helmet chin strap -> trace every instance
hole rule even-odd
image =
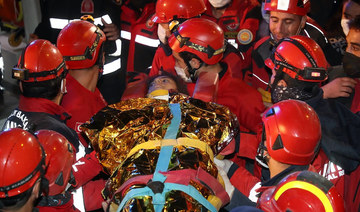
[[[205,63],[202,61],[200,61],[200,64],[198,68],[194,68],[190,65],[190,61],[188,60],[184,60],[185,63],[188,68],[187,71],[189,72],[191,80],[195,83],[197,79],[197,72],[200,68],[204,66]]]

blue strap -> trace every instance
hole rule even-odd
[[[178,132],[181,120],[181,111],[180,104],[170,104],[170,107],[173,117],[170,124],[167,129],[164,139],[176,139],[177,137],[177,132]],[[173,146],[162,146],[160,152],[159,157],[157,161],[155,172],[154,174],[153,181],[159,181],[157,178],[157,173],[160,172],[166,172],[168,168],[171,157],[173,150]]]
[[[170,104],[170,109],[173,116],[171,123],[167,129],[166,133],[164,137],[164,139],[176,139],[177,137],[177,135],[181,121],[181,111],[180,104]]]
[[[142,187],[144,188],[133,189],[128,192],[122,200],[117,210],[117,212],[120,212],[128,201],[133,198],[141,196],[153,196],[154,194],[150,188],[148,187]]]
[[[176,190],[181,191],[187,194],[193,198],[205,207],[210,211],[212,212],[216,212],[217,210],[206,198],[202,196],[200,192],[197,189],[190,185],[186,185],[171,183],[164,183],[164,189],[162,193],[160,194],[161,193],[154,194],[150,188],[148,187],[141,188],[130,190],[125,196],[122,200],[122,201],[117,210],[117,212],[120,212],[128,201],[136,197],[145,196],[152,196],[153,198],[153,204],[155,211],[156,212],[160,212],[163,210],[163,206],[165,203],[165,196],[169,191]],[[157,202],[159,203],[154,203]]]
[[[169,146],[162,146],[160,152],[155,171],[153,176],[152,181],[159,181],[165,184],[162,194],[158,193],[154,194],[152,190],[148,187],[133,189],[128,192],[122,200],[116,212],[120,212],[127,202],[132,198],[140,196],[153,196],[152,202],[154,207],[155,212],[162,212],[165,202],[165,197],[166,193],[172,190],[178,190],[182,191],[186,193],[192,197],[209,210],[213,212],[217,211],[215,207],[205,198],[201,194],[197,189],[190,185],[186,185],[171,183],[164,183],[167,177],[163,175],[159,172],[167,172],[173,150],[173,145]],[[170,104],[170,107],[173,117],[169,126],[166,132],[164,139],[176,139],[180,124],[181,120],[181,109],[179,104]]]
[[[186,185],[173,183],[165,183],[165,187],[164,189],[163,196],[165,196],[165,193],[172,190],[178,190],[183,192],[187,194],[193,198],[209,210],[210,211],[215,212],[218,210],[203,196],[202,195],[197,189],[190,185]]]

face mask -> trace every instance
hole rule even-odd
[[[345,72],[349,77],[354,78],[360,78],[360,57],[357,57],[356,55],[346,52],[345,53],[343,57],[343,67]]]
[[[262,18],[268,23],[269,23],[270,16],[269,12],[264,10],[264,8],[265,2],[262,2],[261,9]]]
[[[349,25],[348,25],[350,20],[348,19],[341,19],[341,24],[344,34],[347,36],[349,32]]]
[[[163,26],[159,24],[158,26],[158,30],[157,32],[159,40],[164,44],[167,44],[166,34],[166,30]]]
[[[312,94],[299,89],[300,88],[295,87],[291,87],[293,88],[277,85],[271,94],[272,101],[274,104],[281,101],[291,99],[301,100],[305,100],[309,99],[313,96]]]
[[[210,3],[213,7],[218,8],[225,6],[225,5],[230,3],[232,1],[230,0],[209,0]]]
[[[176,72],[178,76],[182,78],[185,82],[192,82],[191,78],[186,76],[186,70],[189,68],[185,67],[187,68],[181,68],[177,66],[174,67]]]

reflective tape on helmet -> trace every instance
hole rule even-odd
[[[121,59],[120,58],[116,59],[117,60],[111,62],[104,65],[103,74],[104,75],[112,73],[120,69],[121,67]]]
[[[326,212],[330,212],[334,211],[333,208],[333,207],[329,199],[323,191],[319,188],[307,182],[301,181],[293,181],[288,183],[287,183],[281,187],[280,188],[276,193],[274,197],[275,201],[277,201],[283,193],[285,193],[287,190],[297,188],[297,189],[301,189],[309,192],[316,196],[322,203]]]
[[[278,8],[278,10],[282,10],[287,11],[289,7],[290,1],[291,0],[278,0],[277,10]]]
[[[150,38],[140,35],[136,35],[135,40],[135,42],[140,44],[143,45],[152,47],[157,48],[160,43],[161,42],[157,39],[154,39]],[[131,32],[125,31],[123,30],[119,33],[121,34],[121,38],[128,40],[132,39],[131,38]]]

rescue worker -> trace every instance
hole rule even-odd
[[[46,129],[53,130],[65,136],[70,143],[78,150],[79,148],[79,139],[75,131],[66,126],[65,121],[70,117],[69,113],[59,104],[66,91],[66,81],[67,69],[63,58],[59,50],[47,40],[40,39],[30,43],[24,50],[18,61],[17,66],[12,70],[14,78],[19,80],[19,85],[21,94],[18,107],[10,115],[4,123],[2,130],[13,128],[21,128],[28,130],[36,131],[40,129]]]
[[[96,85],[98,78],[101,74],[104,62],[104,54],[103,49],[106,38],[104,32],[92,23],[82,20],[70,22],[58,35],[57,45],[65,60],[66,65],[69,69],[69,73],[66,78],[67,82],[66,88],[68,92],[62,100],[61,105],[70,112],[73,116],[68,120],[66,124],[77,132],[80,138],[81,144],[85,147],[85,151],[79,156],[84,156],[89,159],[91,169],[84,174],[78,171],[81,168],[76,168],[74,173],[75,177],[78,182],[77,187],[77,191],[75,195],[75,205],[80,211],[89,210],[95,210],[101,208],[101,203],[103,199],[101,195],[101,191],[104,187],[105,183],[104,179],[89,181],[99,174],[102,170],[100,165],[95,157],[94,151],[86,157],[84,153],[88,153],[92,150],[88,143],[81,135],[80,125],[87,121],[101,109],[107,105]],[[84,166],[84,163],[79,162],[74,166]]]
[[[228,173],[231,183],[241,192],[235,193],[228,208],[232,208],[242,204],[255,205],[258,200],[259,188],[277,185],[284,177],[293,172],[297,171],[308,170],[315,171],[315,169],[311,164],[316,155],[321,136],[321,127],[319,119],[314,109],[304,102],[296,100],[286,100],[273,105],[265,111],[262,117],[263,127],[261,139],[258,149],[257,161],[265,167],[268,167],[270,176],[265,176],[257,177],[253,175],[247,170],[243,166],[239,166],[234,163],[230,166]],[[247,200],[251,199],[252,203]]]
[[[256,37],[256,32],[259,28],[260,12],[259,10],[257,16],[249,17],[253,15],[248,13],[255,8],[259,4],[257,0],[248,0],[244,1],[236,0],[207,0],[205,2],[207,10],[202,17],[213,21],[219,25],[223,29],[225,37],[229,43],[233,45],[241,51],[244,52],[251,46]],[[257,11],[252,11],[253,14]]]
[[[35,202],[39,197],[41,193],[45,191],[44,189],[46,185],[44,176],[45,172],[45,153],[35,136],[28,132],[22,129],[15,128],[4,131],[0,133],[0,141],[1,145],[0,152],[0,158],[2,165],[0,168],[0,210],[6,212],[31,212],[34,206]]]
[[[279,0],[266,0],[263,8],[270,14],[269,22],[270,36],[265,37],[260,40],[254,45],[254,49],[252,53],[252,60],[250,84],[257,89],[258,89],[263,93],[264,101],[271,102],[269,97],[268,84],[270,78],[271,72],[265,65],[264,62],[271,54],[274,44],[278,42],[280,39],[294,35],[305,35],[315,40],[321,47],[326,56],[327,61],[333,66],[341,64],[341,56],[331,45],[324,36],[323,32],[308,20],[306,15],[310,8],[310,1],[306,0],[299,1],[295,0],[285,0],[284,2]],[[348,93],[341,92],[342,87],[334,86],[338,81],[352,81],[348,78],[339,78],[332,84],[330,83],[324,86],[325,98],[333,98],[341,96],[348,97]]]
[[[333,182],[339,192],[343,195],[345,191],[344,186],[344,174],[349,173],[357,168],[360,160],[359,147],[357,141],[360,134],[358,130],[360,126],[360,117],[354,114],[342,104],[333,99],[323,99],[323,90],[319,88],[319,83],[324,82],[327,77],[327,72],[328,64],[324,55],[320,47],[316,42],[309,38],[304,36],[292,36],[281,41],[270,58],[266,60],[266,65],[274,71],[271,79],[272,97],[274,103],[289,99],[298,99],[306,102],[313,107],[320,119],[322,132],[321,145],[321,149],[327,158],[321,162],[323,169],[320,174]]]
[[[45,177],[48,181],[48,194],[42,196],[40,200],[36,206],[40,211],[47,212],[56,211],[73,212],[80,211],[73,206],[73,200],[72,195],[70,191],[66,190],[71,183],[75,185],[75,180],[72,171],[72,166],[75,161],[75,152],[71,144],[67,141],[65,137],[58,133],[54,131],[48,130],[40,130],[34,133],[43,148],[46,154],[46,161],[45,159],[46,168]]]
[[[190,87],[195,87],[195,83],[198,77],[203,73],[214,73],[218,78],[219,83],[217,92],[212,94],[215,98],[217,103],[229,107],[232,112],[236,114],[241,125],[247,129],[256,132],[258,125],[261,121],[260,115],[264,110],[264,106],[262,103],[260,94],[255,90],[240,79],[236,78],[232,76],[232,67],[229,60],[222,60],[225,49],[225,43],[223,31],[217,24],[209,20],[201,18],[192,18],[182,23],[173,33],[169,39],[169,45],[174,52],[178,53],[181,58],[188,67],[187,71],[192,82],[188,83],[189,94],[193,94]]]
[[[183,70],[186,66],[182,60],[176,60],[172,54],[172,51],[168,44],[168,39],[171,35],[171,30],[176,29],[177,25],[183,22],[188,19],[196,17],[200,17],[200,15],[206,11],[206,8],[203,0],[182,0],[178,1],[164,0],[158,0],[156,4],[156,11],[152,19],[153,22],[157,23],[158,27],[157,35],[160,41],[160,45],[157,49],[153,60],[151,69],[148,76],[155,76],[160,74],[164,71],[179,75],[181,77],[186,81],[189,81],[185,74],[184,70]]]
[[[360,114],[360,67],[359,69],[360,51],[359,47],[360,45],[360,16],[356,16],[356,18],[349,23],[349,32],[346,37],[348,45],[345,53],[343,59],[343,67],[346,74],[351,77],[355,79],[357,82],[354,92],[354,96],[351,108],[351,111],[354,113]],[[360,168],[359,166],[348,175],[345,175],[345,194],[344,198],[347,211],[358,211],[360,204],[360,196],[357,190],[354,185],[358,185],[360,182]]]
[[[290,211],[294,212],[311,211],[315,212],[322,211],[328,211],[341,212],[345,211],[343,199],[332,183],[316,173],[308,171],[297,171],[287,176],[276,186],[266,189],[261,196],[259,200],[259,208],[266,212],[273,212]]]
[[[67,0],[63,1],[49,0],[42,0],[40,2],[42,17],[41,21],[34,31],[34,34],[30,35],[31,39],[46,39],[55,44],[59,33],[68,23],[74,20],[79,20],[82,15],[91,15],[94,19],[94,24],[100,26],[108,39],[104,45],[105,57],[105,62],[103,76],[98,83],[98,87],[107,102],[112,103],[120,102],[121,95],[126,85],[125,79],[126,73],[125,69],[121,69],[121,61],[120,57],[122,47],[120,37],[120,7],[111,0]],[[113,92],[115,90],[118,92]]]
[[[359,113],[360,111],[360,68],[358,67],[360,58],[360,48],[359,50],[360,44],[360,15],[353,20],[349,22],[349,32],[346,38],[347,40],[347,48],[343,58],[343,66],[344,70],[347,75],[348,76],[356,80],[357,82],[354,93],[354,98],[352,102],[351,109],[351,111],[355,113]]]
[[[168,45],[168,39],[172,32],[174,32],[179,25],[186,20],[191,18],[198,17],[207,10],[206,9],[204,2],[199,0],[193,1],[186,0],[176,1],[161,0],[157,2],[156,13],[153,19],[154,22],[158,23],[158,35],[161,42],[160,46],[155,55],[149,75],[152,76],[160,74],[165,71],[180,76],[185,82],[189,82],[188,87],[189,92],[192,96],[195,86],[191,82],[195,82],[189,75],[187,70],[188,68],[184,61],[179,57],[178,53],[171,50]],[[242,65],[244,59],[242,54],[230,44],[226,43],[226,49],[224,59],[230,64],[232,69],[233,69],[232,76],[240,78],[242,77],[242,70],[241,72]]]
[[[82,186],[84,182],[88,182],[93,176],[98,174],[102,169],[97,160],[94,152],[83,157],[85,153],[85,148],[79,140],[78,136],[74,130],[70,128],[65,124],[66,120],[70,118],[69,114],[63,107],[59,105],[63,96],[66,92],[66,81],[67,69],[63,57],[58,49],[47,40],[38,39],[30,43],[23,53],[20,57],[17,65],[13,70],[13,77],[20,80],[19,84],[21,93],[18,108],[15,109],[4,123],[3,130],[11,128],[22,128],[26,130],[35,131],[42,129],[47,129],[55,131],[62,135],[74,146],[79,160],[74,166],[74,175],[77,181],[77,186]]]
[[[151,66],[152,61],[159,43],[157,35],[157,26],[150,20],[155,12],[155,0],[145,0],[141,1],[135,0],[126,0],[121,7],[121,15],[120,19],[121,23],[122,59],[122,66],[127,72],[131,72],[135,71],[145,73],[147,74]]]
[[[104,63],[104,52],[103,48],[106,40],[105,34],[95,25],[87,21],[80,20],[78,21],[74,21],[65,26],[58,36],[57,45],[65,60],[65,62],[69,70],[69,73],[66,78],[67,84],[66,88],[68,92],[63,98],[61,104],[72,116],[67,122],[66,124],[77,132],[81,142],[86,148],[89,145],[80,134],[81,132],[79,126],[90,119],[94,114],[107,105],[107,104],[99,90],[96,86],[103,69]]]

